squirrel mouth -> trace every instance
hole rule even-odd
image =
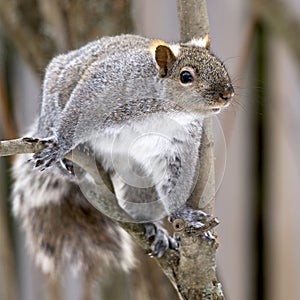
[[[229,105],[228,101],[227,103],[217,106],[210,108],[210,111],[214,113],[218,113],[224,108],[229,106]]]
[[[212,107],[214,108],[210,108],[209,111],[211,113],[216,114],[220,112],[222,108],[220,107]]]

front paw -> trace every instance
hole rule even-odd
[[[164,254],[168,249],[172,249],[178,251],[179,244],[178,243],[178,239],[175,235],[174,237],[170,237],[168,233],[162,228],[153,223],[146,223],[145,225],[144,223],[145,231],[145,238],[148,240],[152,238],[154,238],[154,239],[150,247],[151,251],[151,255],[159,257],[162,257]]]
[[[61,154],[61,152],[55,139],[53,138],[49,138],[51,139],[44,139],[40,141],[41,143],[45,145],[45,148],[38,152],[33,155],[33,159],[34,165],[35,167],[40,169],[41,171],[52,166],[63,158],[63,154]]]
[[[172,222],[177,219],[181,219],[183,220],[189,225],[196,228],[200,228],[205,226],[205,223],[211,219],[210,215],[207,214],[201,210],[196,210],[192,208],[185,205],[178,209],[169,216],[169,221]]]

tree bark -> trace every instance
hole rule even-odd
[[[211,217],[203,228],[195,230],[192,228],[186,228],[182,235],[182,240],[180,250],[180,255],[174,251],[170,251],[160,258],[155,258],[163,271],[167,276],[177,291],[179,299],[211,299],[209,298],[199,298],[199,290],[197,286],[200,282],[205,282],[206,274],[214,272],[214,268],[211,270],[211,254],[212,249],[215,249],[215,243],[209,242],[203,238],[203,233],[208,230],[212,229],[217,223],[215,219]],[[100,202],[101,212],[104,206],[109,211],[109,215],[111,215],[114,205],[117,201],[114,195],[106,186],[99,175],[94,158],[89,156],[80,150],[75,150],[65,156],[74,162],[89,173],[95,180],[97,188],[91,187],[90,191],[94,194],[91,203],[97,208]],[[40,149],[44,144],[37,139],[33,138],[20,138],[22,139],[0,142],[0,156],[7,153],[6,149],[9,148],[10,142],[17,153],[21,153],[23,148],[28,152],[28,144],[32,144],[31,149]],[[118,222],[121,227],[126,230],[143,249],[146,253],[150,253],[149,244],[144,238],[144,229],[143,224]],[[120,219],[121,211],[114,212],[116,219]],[[214,283],[213,287],[220,289],[219,285]],[[203,253],[199,251],[198,247],[204,248]],[[197,265],[193,259],[200,259]],[[210,285],[206,290],[206,292],[212,288]],[[6,151],[1,152],[4,148]],[[201,269],[198,269],[200,264]],[[5,147],[2,146],[4,142]],[[196,264],[198,267],[194,268]]]
[[[181,253],[178,267],[177,282],[184,299],[224,299],[221,283],[217,280],[216,273],[216,251],[218,244],[209,241],[201,235],[197,236],[191,228],[187,228],[181,235],[180,253]],[[188,202],[190,206],[196,209],[201,209],[212,215],[214,210],[215,196],[214,161],[212,126],[212,120],[209,118],[204,122],[199,154],[198,168],[199,170],[197,182],[194,190]],[[179,24],[180,24],[180,33],[181,41],[185,42],[193,38],[203,38],[209,34],[209,27],[206,3],[206,0],[177,0]]]

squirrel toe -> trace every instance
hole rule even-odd
[[[146,223],[145,225],[144,223],[145,231],[145,237],[148,241],[150,238],[154,238],[154,239],[150,247],[151,251],[151,255],[159,257],[162,257],[164,254],[168,249],[172,249],[178,251],[178,239],[169,236],[169,235],[166,230],[153,223]]]
[[[38,152],[33,155],[33,159],[32,160],[34,163],[34,167],[40,169],[41,171],[52,166],[61,159],[61,156],[59,152],[59,148],[56,143],[55,140],[51,139],[46,139],[48,140],[41,140],[42,143],[46,145],[46,148],[45,148]]]

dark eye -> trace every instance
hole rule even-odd
[[[182,71],[180,74],[180,79],[181,83],[185,84],[190,83],[194,81],[194,79],[192,75],[189,71]]]

